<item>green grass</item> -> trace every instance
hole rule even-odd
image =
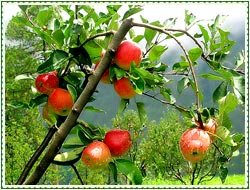
[[[207,181],[201,185],[245,185],[245,175],[228,175],[224,184],[222,184],[222,183],[219,177],[214,177],[211,181]],[[180,181],[176,181],[164,179],[163,178],[159,178],[157,179],[144,179],[143,181],[143,185],[183,185]]]

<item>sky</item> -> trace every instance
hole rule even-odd
[[[183,21],[184,17],[184,11],[185,9],[194,14],[197,18],[208,19],[215,18],[219,14],[224,15],[228,15],[228,20],[231,22],[236,22],[240,19],[244,19],[246,16],[246,4],[240,3],[220,3],[222,4],[214,3],[200,3],[190,2],[188,3],[146,3],[143,13],[139,13],[141,14],[150,21],[159,20],[174,17],[178,17],[178,21]],[[3,6],[3,13],[4,29],[7,23],[11,18],[14,15],[20,10],[17,4],[11,3],[4,3]],[[98,5],[97,10],[102,10],[102,4]],[[139,20],[139,17],[134,18]]]

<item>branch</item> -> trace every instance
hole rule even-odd
[[[159,32],[163,33],[169,36],[174,39],[179,46],[180,46],[183,51],[186,58],[189,64],[192,74],[194,82],[195,90],[196,100],[197,112],[198,118],[202,118],[199,116],[201,115],[200,110],[200,102],[199,91],[197,78],[196,76],[192,62],[188,54],[188,53],[182,44],[174,35],[167,31],[172,29],[166,29],[151,25],[147,24],[135,23],[133,21],[133,24],[134,26],[143,27],[158,31]]]
[[[132,19],[124,20],[120,27],[113,37],[103,58],[101,61],[100,66],[98,66],[95,72],[90,76],[87,84],[83,91],[75,103],[71,111],[63,124],[60,126],[58,130],[54,135],[53,139],[44,156],[34,171],[30,176],[23,184],[27,185],[28,184],[37,184],[53,160],[70,131],[75,125],[76,121],[85,105],[87,104],[89,99],[94,92],[102,75],[108,67],[110,62],[114,55],[119,45],[124,38],[127,33],[132,27]]]
[[[23,183],[28,175],[33,166],[44,150],[47,146],[55,132],[56,132],[57,128],[54,126],[52,126],[49,130],[46,136],[41,144],[35,152],[28,162],[25,167],[16,184],[17,185],[19,185]]]

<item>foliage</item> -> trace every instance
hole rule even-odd
[[[38,183],[39,180],[51,163],[70,166],[74,165],[80,158],[82,149],[95,140],[102,140],[105,133],[103,128],[78,119],[83,108],[94,113],[104,111],[97,108],[85,105],[90,102],[95,101],[93,94],[103,72],[109,67],[110,71],[109,77],[112,82],[125,76],[130,79],[137,94],[148,97],[174,108],[182,113],[185,119],[180,119],[168,114],[169,120],[163,120],[157,125],[153,123],[148,123],[145,111],[146,102],[139,102],[135,100],[138,114],[138,118],[132,114],[124,120],[118,117],[127,107],[131,100],[121,99],[117,114],[115,126],[125,127],[132,131],[134,142],[133,147],[126,158],[113,159],[109,166],[113,176],[113,180],[115,184],[123,183],[123,180],[119,181],[119,176],[125,175],[130,184],[142,184],[142,176],[153,171],[157,174],[174,177],[186,184],[183,174],[191,176],[189,184],[200,183],[209,177],[213,178],[217,173],[224,183],[228,172],[227,165],[231,158],[244,143],[244,136],[239,133],[233,134],[229,114],[239,105],[243,105],[245,98],[245,86],[244,71],[242,67],[244,63],[243,54],[236,60],[235,65],[229,67],[224,60],[231,50],[235,42],[229,36],[230,32],[220,26],[224,19],[219,15],[206,26],[199,23],[193,14],[185,10],[185,29],[175,29],[175,18],[167,19],[163,22],[158,21],[150,22],[141,15],[141,23],[137,23],[130,19],[134,14],[138,14],[143,8],[136,5],[128,5],[124,14],[118,13],[122,5],[106,5],[106,12],[97,12],[93,7],[86,5],[76,5],[72,7],[67,5],[55,6],[41,6],[38,13],[34,14],[35,6],[19,5],[27,19],[21,18],[25,28],[40,39],[43,45],[34,48],[35,50],[43,47],[43,51],[38,54],[43,56],[44,61],[40,61],[35,52],[33,55],[32,66],[25,62],[24,65],[31,69],[28,73],[21,67],[23,73],[14,73],[17,81],[30,87],[37,74],[56,70],[60,79],[60,87],[68,89],[77,102],[68,117],[60,117],[50,128],[55,129],[55,135],[42,159],[40,164],[45,163],[40,171],[36,168],[25,183]],[[216,118],[218,125],[217,139],[206,159],[198,164],[192,165],[184,161],[178,150],[178,138],[184,129],[194,126],[185,122],[192,119],[201,126],[211,117]],[[145,42],[142,62],[140,68],[132,64],[129,71],[125,71],[114,64],[109,65],[119,44],[125,38],[140,43]],[[48,95],[40,94],[34,90],[32,97],[24,95],[25,100],[8,100],[10,106],[20,109],[33,109],[45,103]],[[203,107],[205,100],[198,79],[215,80],[220,81],[219,85],[214,89],[212,98],[214,105]],[[169,49],[168,40],[173,40],[182,51],[178,56],[178,61],[170,64],[166,64],[160,61],[163,56]],[[181,94],[186,93],[187,89],[191,89],[196,104],[186,107],[178,104],[178,98],[173,95],[174,88]],[[92,64],[99,60],[102,50],[107,50],[101,62],[101,66],[95,71],[91,70]],[[210,69],[208,73],[197,74],[200,64],[207,64]],[[187,49],[183,44],[183,37],[194,42],[194,46]],[[137,34],[136,27],[142,27],[144,30],[143,34]],[[194,34],[189,30],[194,26],[198,27],[198,32]],[[63,12],[68,16],[66,20],[59,15]],[[171,87],[171,83],[177,80],[177,87]],[[142,172],[142,166],[150,168]],[[42,150],[37,150],[36,154],[42,154]],[[146,131],[148,136],[141,135]],[[62,147],[59,153],[57,147]],[[17,182],[23,185],[25,181]],[[173,159],[166,150],[170,151]],[[175,75],[182,77],[175,79]],[[22,82],[28,80],[32,83]],[[23,54],[25,58],[30,56]],[[151,157],[157,153],[157,157]],[[52,162],[51,157],[56,159]],[[81,177],[77,176],[81,182]]]

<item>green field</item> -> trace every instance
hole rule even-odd
[[[210,181],[206,181],[206,183],[201,184],[203,185],[245,185],[245,175],[229,175],[226,180],[224,184],[222,184],[222,183],[219,177],[216,177],[214,178]],[[183,185],[180,181],[176,181],[164,179],[160,178],[162,179],[144,179],[143,181],[143,185]]]

